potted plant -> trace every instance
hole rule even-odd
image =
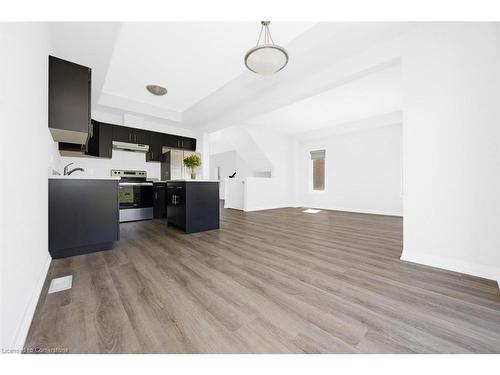
[[[191,169],[191,179],[196,179],[196,177],[195,168],[199,167],[202,165],[200,157],[198,154],[192,154],[184,158],[183,162],[186,167]]]

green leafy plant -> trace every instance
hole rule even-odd
[[[201,166],[202,165],[200,156],[197,154],[194,154],[187,156],[183,161],[186,167],[191,169],[191,179],[195,179],[196,178],[195,169],[196,168]]]

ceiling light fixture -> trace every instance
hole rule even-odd
[[[257,43],[257,45],[248,51],[245,56],[245,64],[248,69],[255,73],[260,74],[267,75],[275,73],[283,69],[287,65],[289,57],[287,51],[282,47],[274,43],[269,30],[270,21],[261,21],[261,29]]]
[[[156,85],[150,84],[152,85],[147,85],[146,88],[151,94],[158,96],[162,96],[166,94],[167,94],[167,89],[164,87],[157,85]]]

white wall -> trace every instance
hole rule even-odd
[[[295,191],[294,176],[295,172],[294,155],[294,146],[292,138],[284,134],[269,130],[264,124],[247,126],[246,131],[268,160],[271,165],[271,178],[247,178],[248,183],[245,188],[246,194],[246,198],[245,210],[250,211],[295,206]]]
[[[214,132],[210,133],[208,137],[209,149],[210,154],[218,154],[236,150],[240,158],[254,171],[269,171],[271,168],[271,163],[259,145],[245,127],[241,126],[233,126]]]
[[[403,45],[403,89],[404,211],[404,259],[493,279],[500,280],[500,185],[499,50],[499,31],[497,23],[439,23],[427,25],[412,34]]]
[[[1,346],[5,349],[22,348],[50,262],[48,250],[48,200],[47,182],[48,170],[57,160],[58,156],[47,126],[48,90],[48,56],[50,49],[47,27],[41,24],[5,24],[0,24],[0,44],[4,52],[0,61],[1,71],[0,99],[4,141],[1,148],[2,179],[1,188],[1,272]]]
[[[247,177],[253,176],[254,173],[252,169],[240,156],[236,150],[210,155],[210,179],[217,179],[217,167],[220,167],[221,180],[220,187],[220,198],[224,200],[225,194],[225,185],[224,180],[235,172],[236,172],[236,178],[243,179]]]
[[[210,179],[217,179],[217,167],[220,167],[220,176],[221,178],[219,186],[220,193],[219,195],[220,199],[225,199],[225,178],[231,175],[236,171],[237,173],[237,155],[235,150],[216,154],[210,155]]]
[[[268,127],[263,125],[250,125],[239,127],[234,126],[212,133],[210,138],[210,151],[212,155],[210,163],[212,176],[214,175],[217,162],[217,158],[221,158],[230,170],[230,174],[237,170],[237,176],[244,186],[243,209],[247,211],[261,210],[293,206],[295,201],[294,196],[294,151],[292,138],[282,133],[270,131]],[[272,177],[255,177],[259,175],[264,175]],[[242,200],[237,196],[236,201]],[[227,192],[224,197],[228,199]],[[214,160],[213,155],[218,155]],[[239,194],[241,189],[237,188]]]
[[[364,130],[312,140],[299,144],[298,151],[297,179],[298,185],[298,201],[301,206],[347,211],[393,215],[402,215],[401,176],[401,123],[372,129]],[[326,149],[325,170],[325,190],[320,192],[312,190],[312,162],[310,158],[310,150]]]
[[[226,195],[225,196],[224,207],[229,208],[243,210],[245,209],[245,189],[246,179],[234,178],[225,178],[222,182],[225,186]]]

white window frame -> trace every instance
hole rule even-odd
[[[327,190],[327,165],[326,152],[326,148],[322,147],[324,148],[318,148],[309,150],[308,154],[309,164],[309,176],[308,180],[309,188],[309,192],[316,194],[324,194]],[[315,152],[313,151],[324,151],[324,189],[322,190],[315,190],[314,187],[314,161],[311,157],[311,152]]]

